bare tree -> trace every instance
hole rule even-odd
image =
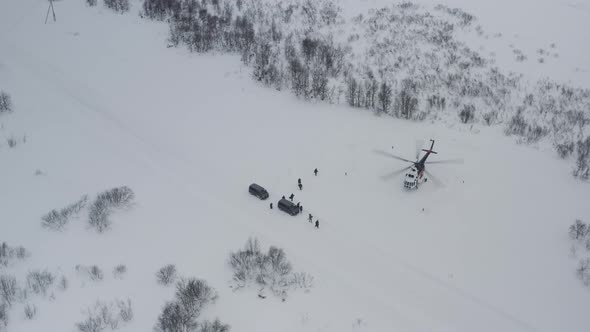
[[[5,303],[10,308],[18,298],[19,289],[16,278],[11,275],[0,275],[0,296],[1,302]]]
[[[26,319],[31,320],[36,316],[37,312],[37,308],[35,305],[31,304],[27,304],[24,308],[24,314]]]
[[[385,81],[381,83],[378,94],[378,103],[379,107],[376,109],[381,113],[387,113],[390,106],[392,102],[392,90],[390,86]]]
[[[585,238],[590,232],[590,229],[587,224],[586,224],[580,220],[575,220],[574,224],[571,225],[569,229],[569,233],[571,238],[575,240],[581,240]]]
[[[38,270],[35,270],[28,273],[27,278],[27,287],[35,294],[42,295],[46,295],[49,287],[52,286],[55,280],[55,276],[46,270],[42,271]]]
[[[159,269],[156,275],[157,282],[162,285],[167,286],[175,282],[177,278],[177,271],[175,265],[171,264],[169,264]]]
[[[12,112],[12,103],[11,96],[7,93],[3,91],[0,90],[0,114]]]

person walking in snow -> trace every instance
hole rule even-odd
[[[319,220],[316,220],[315,224],[315,228],[319,229]]]
[[[300,177],[298,180],[298,184],[301,184],[302,182]]]
[[[294,196],[293,192],[289,197],[289,198],[292,202],[294,198]]]
[[[299,182],[298,186],[301,192],[302,188],[302,184],[300,183]]]
[[[317,176],[318,172],[318,170],[319,169],[315,168],[314,173],[315,176]]]
[[[310,213],[308,218],[309,222],[309,223],[313,223],[313,217]]]
[[[271,201],[270,205],[270,209],[273,209],[273,204]]]

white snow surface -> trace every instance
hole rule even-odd
[[[301,102],[291,95],[255,85],[237,56],[191,54],[182,49],[166,48],[167,24],[143,20],[137,15],[138,3],[124,16],[101,7],[87,8],[82,0],[55,1],[58,23],[43,24],[48,2],[41,0],[0,0],[0,88],[11,93],[16,112],[0,117],[0,240],[30,249],[32,257],[6,270],[21,277],[36,267],[67,275],[71,286],[51,299],[31,298],[40,311],[33,321],[24,320],[21,305],[11,309],[9,331],[73,331],[84,310],[98,300],[132,299],[136,319],[120,331],[151,331],[164,304],[173,298],[173,289],[157,286],[154,274],[163,264],[176,263],[181,275],[206,279],[220,294],[218,301],[203,312],[203,318],[219,317],[236,331],[586,331],[590,292],[574,275],[576,260],[570,259],[567,228],[577,218],[590,220],[590,187],[569,176],[569,164],[544,151],[517,145],[497,128],[464,127],[396,120],[345,107]],[[536,38],[555,41],[560,48],[559,66],[566,68],[590,58],[584,32],[576,30],[581,18],[590,16],[588,4],[562,1],[493,1],[456,1],[451,1],[478,16],[484,28],[509,30],[526,40],[537,26]],[[228,253],[242,247],[249,236],[257,236],[264,246],[274,245],[284,248],[295,269],[312,274],[316,281],[310,293],[292,292],[284,303],[272,296],[259,300],[255,290],[232,291],[229,286],[232,274],[227,264]],[[122,184],[135,190],[137,203],[130,211],[113,214],[113,228],[102,236],[87,228],[85,213],[60,234],[40,228],[41,215],[79,199]],[[412,158],[415,139],[436,139],[434,160],[463,157],[463,165],[433,165],[427,168],[445,183],[443,188],[426,182],[418,191],[403,191],[401,177],[384,183],[379,176],[406,165],[372,153],[375,147]],[[248,194],[247,186],[254,181],[268,188],[271,202],[291,193],[304,205],[305,216],[290,217]],[[73,270],[76,264],[97,264],[105,270],[105,280],[99,283],[83,282]],[[374,6],[379,2],[343,0],[346,11]],[[110,271],[120,263],[129,267],[123,280],[114,279]],[[10,150],[3,141],[10,134],[27,140]],[[307,211],[320,220],[319,231],[306,221]],[[303,191],[297,190],[297,177],[303,179]],[[517,23],[514,15],[531,20]],[[551,29],[558,20],[563,30]]]

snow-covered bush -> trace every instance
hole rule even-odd
[[[8,325],[8,305],[2,302],[0,302],[0,331],[3,331]]]
[[[124,187],[113,188],[98,194],[96,198],[89,208],[89,217],[88,221],[90,226],[100,233],[104,232],[110,227],[111,223],[109,217],[113,210],[118,209],[123,209],[131,207],[135,196],[133,192],[129,187],[123,186]]]
[[[35,305],[31,304],[27,304],[24,308],[24,315],[27,320],[33,320],[37,313],[37,308]]]
[[[235,289],[238,289],[253,284],[257,285],[263,289],[267,287],[276,295],[285,299],[289,289],[299,287],[309,290],[312,286],[313,282],[313,278],[307,274],[301,273],[293,273],[291,264],[288,260],[283,250],[272,245],[266,254],[260,250],[258,239],[249,238],[244,249],[230,254],[229,263],[234,273],[233,277]]]
[[[13,108],[12,103],[11,96],[7,93],[1,90],[0,91],[0,114],[12,112]]]
[[[100,233],[104,232],[110,227],[111,223],[109,218],[110,210],[107,202],[103,200],[97,198],[90,207],[89,210],[88,222],[90,226]]]
[[[590,286],[590,258],[585,258],[587,259],[581,259],[579,263],[579,265],[576,271],[578,276],[581,280],[586,286]]]
[[[88,197],[87,195],[83,195],[79,200],[59,210],[53,210],[41,217],[42,221],[41,223],[42,227],[51,230],[58,231],[62,231],[72,217],[76,217],[85,206],[87,205]]]
[[[217,292],[212,288],[203,280],[193,278],[186,280],[182,280],[178,282],[174,300],[170,302],[166,303],[153,330],[160,332],[191,331],[196,331],[199,326],[197,319],[204,308],[209,304],[214,303],[217,298]]]
[[[26,280],[27,284],[27,289],[38,295],[46,295],[49,288],[53,285],[55,280],[55,276],[49,272],[45,270],[44,271],[38,270],[28,272]]]
[[[459,113],[459,117],[460,117],[462,123],[468,123],[473,121],[474,120],[475,112],[475,106],[472,104],[468,104],[464,105]]]
[[[117,279],[122,279],[126,273],[127,272],[127,268],[126,265],[120,264],[121,265],[117,265],[113,270],[113,277]]]
[[[104,277],[103,271],[96,265],[88,266],[80,265],[76,265],[75,269],[79,276],[85,279],[92,281],[102,281]]]
[[[220,320],[216,318],[213,322],[206,321],[200,324],[199,328],[199,332],[229,332],[231,326],[227,324],[223,324]]]
[[[20,246],[15,247],[11,247],[5,242],[0,243],[0,270],[2,267],[6,267],[13,263],[13,262],[26,259],[30,254],[24,247]]]
[[[575,167],[573,173],[574,176],[584,180],[590,179],[590,135],[585,140],[581,140],[576,143],[576,151],[577,153],[576,158],[576,162]]]
[[[0,303],[5,304],[10,307],[18,300],[20,291],[17,281],[15,277],[11,275],[0,275]]]
[[[64,276],[62,275],[59,280],[58,284],[58,288],[62,291],[68,290],[67,289],[69,284],[68,279]]]
[[[91,7],[93,7],[97,5],[97,0],[86,0],[86,4]]]
[[[169,264],[165,266],[161,268],[160,268],[156,274],[156,279],[159,284],[166,286],[170,285],[176,281],[177,277],[177,271],[175,265],[171,264]]]
[[[130,299],[127,299],[127,301],[117,300],[107,303],[97,301],[93,307],[87,309],[86,314],[86,318],[82,321],[76,324],[78,331],[83,332],[99,332],[107,329],[116,330],[133,319],[133,312]]]
[[[104,3],[106,7],[111,9],[116,12],[123,13],[128,11],[130,7],[129,0],[104,0]]]
[[[590,227],[586,224],[580,220],[575,220],[574,224],[571,225],[569,229],[569,234],[572,239],[577,240],[581,240],[585,239],[588,234],[590,234]]]

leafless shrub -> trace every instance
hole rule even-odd
[[[17,139],[13,136],[6,138],[6,141],[9,148],[14,148],[16,147],[18,143]]]
[[[118,315],[121,321],[126,323],[131,321],[133,319],[134,315],[130,299],[127,299],[127,301],[117,301],[116,303],[119,310],[119,311]]]
[[[0,303],[5,303],[10,308],[18,298],[19,293],[19,289],[16,278],[11,275],[0,275],[0,299],[1,299]]]
[[[67,290],[69,284],[68,279],[64,276],[62,275],[58,283],[58,286],[61,291],[63,291]]]
[[[590,258],[588,258],[580,260],[579,265],[576,271],[576,272],[578,276],[586,286],[590,286]]]
[[[92,281],[102,281],[104,277],[104,275],[101,269],[96,265],[89,266],[77,265],[75,268],[78,274],[84,278],[85,278]]]
[[[109,228],[111,223],[109,219],[109,215],[110,213],[109,208],[106,202],[101,200],[97,200],[90,206],[89,213],[89,225],[94,228],[97,232],[101,233],[105,231]]]
[[[89,209],[89,223],[91,227],[95,229],[100,233],[104,232],[110,227],[111,223],[109,217],[113,209],[119,209],[128,208],[132,206],[134,195],[133,191],[129,188],[124,186],[118,188],[114,188],[98,194],[95,200],[91,205]]]
[[[55,231],[59,231],[63,230],[71,218],[77,216],[80,212],[87,204],[88,199],[87,195],[83,195],[79,200],[63,208],[58,211],[54,209],[45,215],[41,217],[42,221],[41,224],[44,228]]]
[[[34,270],[28,273],[26,280],[27,280],[27,285],[28,289],[32,291],[34,294],[41,295],[46,295],[48,290],[50,286],[52,286],[55,280],[55,276],[47,271]]]
[[[199,328],[199,332],[229,332],[231,326],[227,324],[223,324],[220,320],[216,318],[213,322],[206,321],[202,323],[201,324]]]
[[[250,238],[247,243],[244,249],[230,254],[229,263],[234,272],[233,278],[236,289],[241,288],[253,283],[262,288],[268,287],[275,295],[285,298],[288,290],[294,287],[300,287],[308,291],[312,284],[313,278],[307,274],[299,273],[301,274],[293,273],[291,265],[282,249],[271,246],[266,254],[261,252],[259,242],[255,239]]]
[[[27,304],[24,308],[24,314],[26,319],[31,320],[35,317],[37,312],[37,308],[36,306],[31,304]]]
[[[0,267],[4,266],[5,267],[16,261],[25,259],[31,255],[25,248],[21,246],[15,247],[11,247],[5,242],[0,243]]]
[[[13,108],[12,107],[12,103],[11,96],[7,93],[3,91],[0,90],[0,114],[12,112]]]
[[[104,192],[100,193],[96,199],[107,202],[109,207],[116,209],[131,207],[135,196],[133,191],[127,186],[123,186],[121,187],[113,188]]]
[[[114,278],[118,279],[122,279],[126,272],[127,272],[127,268],[126,265],[120,264],[122,265],[117,265],[113,270],[113,274]]]
[[[98,301],[95,303],[94,307],[86,309],[86,319],[76,324],[77,329],[81,332],[99,332],[106,329],[117,330],[121,325],[121,323],[127,323],[133,319],[133,311],[131,306],[131,302],[128,298],[128,301],[116,300],[113,302],[106,303]]]
[[[577,154],[575,168],[573,172],[573,175],[583,180],[587,180],[590,179],[590,136],[584,140],[580,140],[576,145],[576,152]]]
[[[127,12],[128,11],[130,7],[129,0],[104,0],[104,3],[106,7],[111,9],[116,12],[121,13]]]
[[[0,331],[8,326],[8,306],[4,303],[0,303]]]
[[[590,227],[586,224],[580,220],[575,220],[574,224],[571,225],[569,229],[569,234],[572,239],[577,240],[583,240],[590,232]]]
[[[203,280],[192,278],[187,280],[182,280],[177,283],[177,287],[175,300],[170,302],[166,303],[154,329],[155,331],[160,332],[187,331],[193,331],[199,326],[196,320],[205,306],[214,302],[217,298],[217,292],[212,288]]]
[[[86,0],[87,5],[91,7],[93,7],[97,5],[97,0]]]
[[[560,158],[564,159],[568,157],[573,153],[574,149],[574,144],[573,142],[569,142],[567,143],[555,144],[555,148]]]
[[[296,287],[302,289],[306,292],[308,292],[313,286],[314,277],[310,275],[302,272],[292,273],[292,279],[291,283]]]
[[[467,105],[463,105],[463,107],[459,113],[459,116],[462,122],[465,124],[473,121],[475,116],[475,106],[472,104],[465,104]]]
[[[156,278],[158,283],[162,285],[167,286],[175,282],[177,278],[177,271],[175,265],[171,264],[169,264],[159,269],[156,274]]]

